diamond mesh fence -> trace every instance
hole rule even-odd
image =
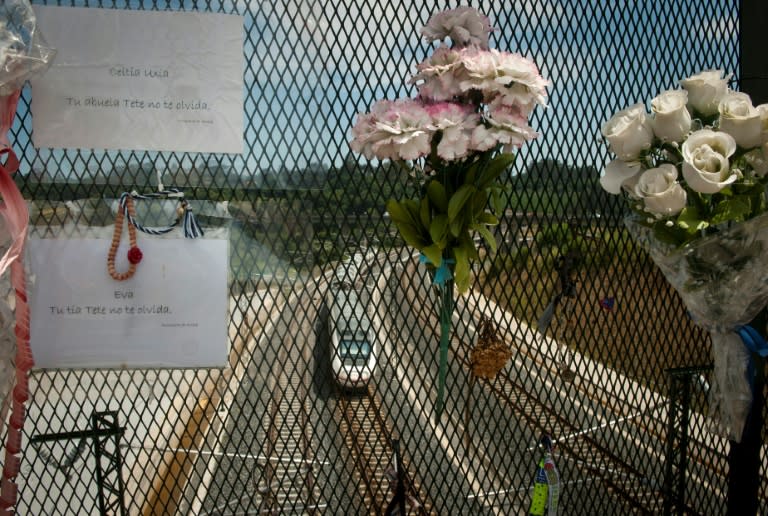
[[[660,513],[671,508],[694,514],[724,513],[728,477],[727,442],[707,432],[705,394],[710,360],[708,336],[693,326],[676,294],[623,229],[621,203],[602,192],[597,179],[609,156],[598,129],[613,112],[677,86],[677,81],[704,69],[721,68],[738,80],[738,2],[710,0],[605,3],[597,0],[484,2],[479,7],[493,22],[492,46],[530,56],[552,82],[547,109],[536,112],[530,123],[541,136],[520,150],[506,179],[506,212],[496,230],[497,251],[486,250],[469,293],[458,298],[453,318],[445,411],[435,418],[439,331],[438,294],[418,258],[403,244],[385,213],[385,200],[414,194],[402,172],[384,163],[366,162],[348,150],[349,130],[356,114],[376,100],[415,94],[406,80],[429,49],[417,33],[432,13],[455,2],[340,0],[333,3],[281,0],[270,1],[56,1],[78,7],[216,12],[243,16],[245,150],[242,155],[164,152],[38,149],[31,144],[30,90],[24,90],[10,138],[22,162],[17,182],[31,205],[33,233],[72,238],[85,228],[110,228],[114,221],[112,203],[125,191],[154,191],[158,182],[183,189],[202,225],[229,231],[229,367],[218,369],[36,369],[31,376],[18,509],[21,514],[349,514],[383,514],[402,476],[409,514],[527,514],[542,433],[551,434],[560,478],[559,506],[562,514]],[[512,357],[493,379],[473,374],[472,357],[482,328],[499,336]],[[371,354],[339,337],[338,321],[361,307],[371,328]],[[536,322],[564,280],[575,287],[545,336],[539,335]],[[687,368],[686,456],[680,463],[680,413],[668,390],[680,380],[680,368]],[[371,378],[351,389],[337,362],[344,345],[347,359],[363,360]],[[106,414],[118,430],[97,434],[95,418]],[[761,506],[765,508],[765,481],[761,476]],[[684,466],[684,486],[674,483]],[[395,468],[395,440],[401,460]]]

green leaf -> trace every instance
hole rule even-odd
[[[694,233],[702,230],[709,226],[708,222],[699,218],[699,211],[694,207],[687,207],[689,208],[684,208],[678,216],[677,221],[677,226],[685,230],[689,233]]]
[[[735,195],[749,195],[747,196],[762,195],[764,192],[765,186],[758,182],[756,183],[735,183],[730,185]]]
[[[446,214],[437,214],[432,220],[429,230],[432,241],[442,248],[445,248],[447,244],[448,228],[448,218]]]
[[[465,226],[463,217],[459,217],[449,222],[449,229],[451,234],[455,237],[459,237],[463,230]]]
[[[478,163],[474,162],[469,168],[466,172],[464,178],[464,184],[468,185],[472,185],[475,183],[475,179],[477,175]]]
[[[477,179],[476,186],[481,189],[485,189],[493,182],[511,165],[514,160],[514,154],[510,153],[501,153],[490,161]]]
[[[418,218],[414,218],[410,210],[406,208],[404,204],[394,200],[387,201],[387,210],[399,233],[408,245],[420,250],[428,244]]]
[[[391,219],[397,224],[400,223],[406,223],[415,226],[417,221],[412,216],[409,210],[401,203],[393,199],[387,201],[386,207]]]
[[[493,210],[494,214],[499,215],[503,214],[504,206],[499,189],[493,188],[491,191],[491,198],[490,202],[492,210]]]
[[[406,209],[412,219],[413,224],[418,226],[420,221],[420,208],[421,206],[420,201],[411,199],[405,199],[400,203],[403,208]]]
[[[492,253],[495,253],[497,248],[497,243],[495,238],[488,228],[481,224],[471,224],[470,228],[479,233],[489,246]]]
[[[420,251],[429,244],[427,241],[422,235],[420,231],[415,227],[412,224],[400,221],[395,221],[395,224],[400,234],[406,242],[409,245]]]
[[[708,204],[703,193],[688,191],[687,196],[689,203],[690,207],[684,209],[681,215],[688,210],[693,210],[696,212],[696,216],[699,217],[705,216],[708,208]]]
[[[454,254],[456,261],[454,272],[454,277],[455,283],[460,294],[463,294],[469,290],[470,282],[470,270],[467,250],[466,250],[464,246],[454,247]]]
[[[750,212],[750,206],[748,198],[743,200],[738,197],[736,197],[730,200],[721,202],[717,205],[711,220],[711,224],[714,225],[729,221],[742,221]]]
[[[470,198],[475,193],[476,189],[474,185],[469,185],[465,184],[460,187],[451,197],[448,204],[448,208],[447,212],[449,221],[452,222],[457,219],[462,210]]]
[[[479,260],[479,256],[474,240],[468,231],[464,231],[462,235],[460,235],[459,240],[459,245],[467,251],[467,256],[469,260]]]
[[[733,195],[734,193],[730,186],[725,186],[718,192],[717,192],[720,196],[729,197]]]
[[[422,227],[429,231],[431,223],[431,213],[430,204],[428,199],[429,198],[425,197],[421,200],[420,205],[419,216]]]
[[[471,204],[472,208],[471,212],[474,219],[476,219],[485,209],[488,204],[488,192],[485,190],[478,190],[472,197]]]
[[[653,229],[654,237],[661,242],[678,247],[688,240],[688,235],[687,231],[676,226],[669,227],[662,223],[663,224],[655,224],[652,229]]]
[[[492,225],[498,225],[499,220],[496,216],[488,212],[484,212],[477,218],[477,222],[482,224],[494,226]]]
[[[435,179],[434,179],[427,185],[427,195],[437,211],[441,213],[446,213],[448,210],[448,200],[445,188],[442,183]]]
[[[424,247],[420,251],[426,256],[430,263],[439,268],[442,263],[442,249],[435,244]]]

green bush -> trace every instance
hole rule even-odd
[[[505,253],[503,250],[497,253],[492,261],[487,273],[487,278],[496,278],[506,276],[516,275],[520,272],[528,267],[531,254],[531,249],[527,246],[520,246],[522,247],[508,248]]]
[[[546,226],[542,225],[539,229],[539,231],[536,236],[536,243],[543,248],[553,247],[564,248],[574,239],[573,233],[568,223],[564,222],[560,223],[554,223]]]

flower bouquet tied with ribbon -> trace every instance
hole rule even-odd
[[[387,210],[399,233],[407,244],[419,251],[436,284],[444,288],[440,323],[449,325],[454,282],[460,294],[468,292],[471,282],[471,261],[480,259],[473,235],[479,235],[493,253],[497,244],[489,228],[497,223],[503,209],[502,187],[498,179],[513,161],[512,151],[538,135],[527,123],[534,106],[545,104],[547,82],[532,61],[520,55],[489,48],[489,36],[493,30],[487,17],[469,6],[437,13],[429,19],[421,34],[429,42],[440,42],[429,56],[416,66],[416,73],[408,80],[418,91],[416,97],[377,101],[367,113],[360,113],[352,129],[351,148],[369,159],[391,160],[406,168],[421,194],[417,199],[389,199]]]
[[[545,103],[548,81],[542,78],[535,64],[521,55],[489,49],[489,35],[492,30],[488,18],[472,8],[464,7],[435,14],[421,32],[428,42],[450,39],[452,46],[441,43],[427,59],[419,64],[409,83],[417,85],[418,95],[414,98],[377,101],[368,113],[360,114],[352,130],[351,148],[367,158],[396,161],[409,169],[421,188],[422,196],[416,199],[389,200],[387,209],[400,234],[409,245],[421,251],[432,269],[448,268],[460,292],[466,292],[470,285],[470,260],[479,258],[472,235],[478,233],[492,249],[497,245],[487,226],[496,225],[502,208],[501,187],[496,181],[513,161],[512,151],[538,135],[528,124],[528,118],[535,105]]]
[[[728,77],[718,70],[702,72],[679,82],[683,88],[663,92],[650,101],[650,114],[643,104],[636,104],[613,115],[602,127],[602,132],[616,158],[607,165],[600,181],[605,191],[625,197],[632,212],[625,221],[631,234],[645,248],[683,300],[695,322],[711,332],[714,360],[714,381],[710,391],[710,414],[720,433],[736,441],[740,440],[752,398],[750,385],[754,371],[750,361],[752,355],[767,356],[768,349],[758,331],[748,325],[768,303],[768,222],[766,192],[768,180],[768,105],[754,106],[749,95],[728,89]]]

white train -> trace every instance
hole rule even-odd
[[[353,389],[366,387],[376,366],[376,356],[375,333],[365,306],[354,287],[347,283],[336,283],[329,291],[328,301],[329,306],[330,356],[332,373],[336,382],[340,387]]]

